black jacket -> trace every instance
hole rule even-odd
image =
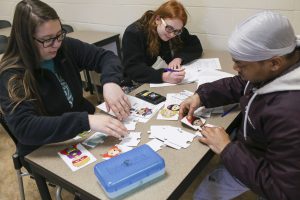
[[[95,107],[83,97],[82,86],[80,75],[80,71],[84,69],[92,70],[101,73],[101,83],[104,84],[110,82],[114,82],[119,84],[122,78],[122,67],[119,58],[111,52],[83,42],[75,39],[66,38],[63,42],[54,61],[56,70],[67,83],[71,91],[74,98],[73,107],[70,106],[64,93],[61,84],[53,73],[45,69],[39,69],[34,72],[38,83],[39,93],[42,99],[47,115],[42,115],[36,110],[34,101],[27,101],[20,104],[13,113],[10,112],[12,108],[7,91],[7,83],[10,77],[15,74],[24,74],[24,70],[18,70],[14,69],[8,70],[1,74],[0,79],[0,103],[2,108],[5,113],[4,117],[11,132],[15,135],[19,142],[17,147],[20,155],[23,156],[29,153],[38,147],[45,144],[58,142],[70,139],[82,132],[90,129],[88,119],[88,113],[94,113]]]
[[[200,86],[197,91],[203,104],[207,107],[212,107],[240,102],[243,117],[243,121],[237,131],[237,140],[232,142],[225,147],[221,154],[221,158],[228,171],[253,191],[258,194],[265,197],[270,200],[299,199],[300,195],[300,125],[299,121],[300,111],[299,103],[300,95],[300,66],[298,68],[283,76],[277,78],[268,84],[254,90],[254,85],[250,83],[245,93],[246,82],[239,76],[219,80],[211,83],[207,83]],[[245,117],[246,106],[250,108],[247,117]],[[243,123],[246,118],[247,122],[245,127],[246,133],[244,131]],[[253,101],[249,100],[253,97]],[[245,134],[247,139],[245,140]]]
[[[144,83],[163,83],[162,77],[163,69],[156,70],[151,66],[156,62],[157,58],[150,56],[147,52],[147,35],[142,29],[138,27],[137,22],[135,22],[127,27],[124,33],[122,40],[123,58],[124,72],[126,77],[137,82]],[[175,58],[182,58],[184,64],[196,59],[200,57],[203,51],[201,44],[197,36],[193,35],[190,35],[187,29],[183,27],[183,31],[180,37],[183,42],[183,47],[179,51],[174,53],[172,57],[171,50],[169,45],[169,41],[165,42],[161,40],[159,54],[160,57],[167,63],[171,62]]]

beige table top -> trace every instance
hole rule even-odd
[[[94,31],[73,31],[75,32],[68,33],[67,36],[73,38],[78,39],[85,42],[90,44],[94,44],[95,43],[106,39],[112,37],[120,35],[117,33],[106,32]]]
[[[0,35],[3,35],[9,37],[10,36],[11,28],[12,27],[9,27],[5,28],[0,28]]]
[[[58,155],[57,152],[65,148],[69,145],[80,142],[72,140],[57,144],[47,145],[42,147],[25,157],[43,168],[48,170],[77,187],[101,199],[107,199],[107,197],[102,189],[97,182],[96,177],[93,172],[93,168],[96,163],[103,161],[101,154],[106,152],[110,147],[120,142],[119,140],[109,137],[104,144],[97,145],[94,149],[90,148],[86,148],[97,158],[97,161],[73,173]],[[126,198],[139,200],[154,199],[167,199],[209,150],[208,147],[200,143],[195,139],[187,149],[176,150],[169,147],[165,147],[157,152],[165,159],[166,171],[165,177],[159,181],[135,192]],[[156,120],[157,113],[148,123],[138,123],[136,127],[136,131],[142,131],[142,137],[140,145],[149,141],[147,131],[149,131],[151,125],[170,125],[180,127],[186,130],[191,131],[183,127],[179,121],[174,121]],[[209,123],[227,128],[232,121],[237,116],[238,112],[232,112],[224,117],[214,116],[208,119],[208,123]],[[157,92],[163,95],[172,92],[179,92],[185,89],[192,91],[196,90],[196,84],[189,84],[187,85],[179,85],[175,87],[151,88],[151,91]],[[230,56],[224,52],[219,52],[207,51],[204,56],[207,58],[212,57],[225,56]],[[220,59],[222,65],[231,66],[230,59],[224,57]],[[136,90],[134,94],[145,89],[150,89],[149,84],[145,84]]]

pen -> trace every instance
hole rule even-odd
[[[164,68],[164,72],[177,72],[179,71],[169,68]]]
[[[225,110],[221,116],[222,117],[226,116],[228,114],[236,108],[237,108],[239,104],[235,104],[235,105],[231,107],[231,108],[226,111]]]

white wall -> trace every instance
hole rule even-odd
[[[190,15],[187,26],[191,33],[198,35],[205,49],[226,49],[227,40],[229,35],[234,28],[236,24],[246,17],[262,10],[275,10],[287,16],[293,25],[296,33],[300,34],[300,1],[298,0],[210,0],[182,0]],[[63,22],[72,25],[75,30],[83,30],[88,29],[115,32],[122,34],[126,27],[128,25],[137,19],[147,10],[156,8],[165,1],[163,0],[44,0],[49,4],[56,9]],[[12,21],[14,7],[18,1],[10,0],[0,0],[0,19],[7,19]]]

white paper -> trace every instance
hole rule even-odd
[[[180,149],[181,147],[186,148],[190,145],[196,135],[183,130],[181,128],[170,126],[155,126],[155,125],[150,127],[151,133],[149,136],[149,138],[154,138],[158,139],[162,141],[167,145],[172,147],[176,149]]]
[[[202,85],[202,84],[212,82],[220,79],[229,77],[233,77],[234,75],[229,73],[217,70],[201,70],[198,75],[197,86]]]
[[[155,151],[157,151],[161,149],[162,149],[162,148],[164,145],[165,144],[161,141],[157,139],[153,139],[147,143],[146,144]]]
[[[128,131],[134,131],[136,127],[136,123],[138,122],[132,121],[124,121],[123,123],[125,127],[126,127]]]
[[[173,148],[178,150],[182,148],[181,147],[167,140],[165,140],[164,143],[166,145]]]
[[[195,82],[199,82],[202,84],[206,82],[212,82],[212,77],[210,76],[206,79],[205,76],[203,72],[208,71],[212,71],[216,72],[215,76],[214,76],[213,80],[218,80],[222,76],[224,78],[225,74],[220,75],[218,70],[222,68],[221,67],[219,60],[219,58],[210,58],[204,59],[200,58],[193,61],[181,67],[185,68],[185,73],[186,71],[185,77],[180,84],[185,84]],[[163,83],[159,84],[155,84],[151,83],[149,87],[160,87],[173,86],[178,84]],[[228,76],[229,75],[225,76],[228,77]]]
[[[124,153],[133,149],[133,147],[125,146],[126,145],[124,145],[118,144],[114,146],[117,146],[122,152],[123,153]]]
[[[131,138],[130,137],[126,138],[122,139],[122,140],[119,144],[121,145],[133,147],[137,146],[140,142],[140,139],[136,138]]]

